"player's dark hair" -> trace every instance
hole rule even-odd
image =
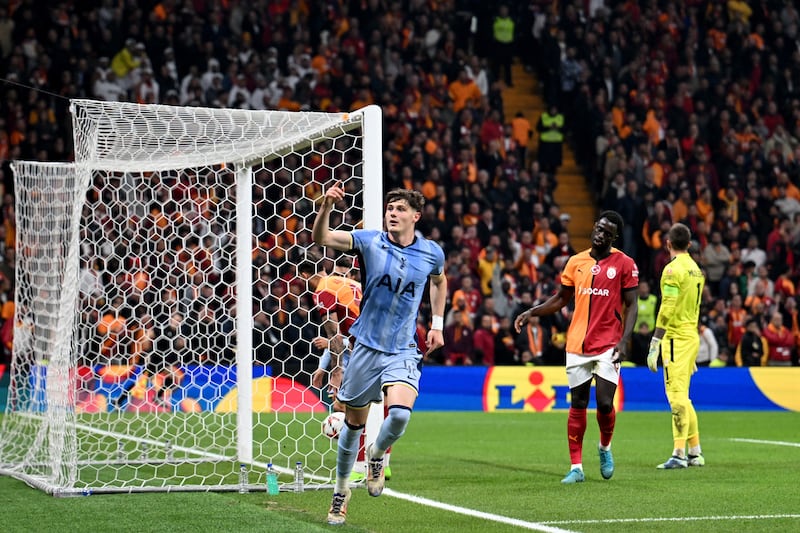
[[[353,268],[353,261],[352,257],[343,254],[339,256],[335,259],[335,266],[346,268]]]
[[[386,198],[386,203],[388,204],[394,202],[405,200],[411,208],[420,213],[425,204],[425,198],[419,191],[396,188],[387,193]]]
[[[316,274],[318,267],[314,262],[310,261],[304,261],[299,264],[297,268],[298,274],[306,274],[310,276]]]
[[[674,223],[667,234],[667,237],[673,249],[677,251],[686,251],[691,243],[691,231],[687,226],[681,223]]]
[[[621,215],[617,212],[613,210],[607,210],[602,212],[598,218],[598,221],[605,218],[616,226],[617,230],[617,236],[622,234],[622,232],[624,225],[624,221]]]

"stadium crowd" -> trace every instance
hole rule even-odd
[[[0,9],[0,60],[3,82],[0,104],[0,154],[3,189],[0,232],[0,300],[13,302],[15,226],[11,160],[69,161],[71,157],[68,99],[79,98],[249,109],[345,111],[376,103],[385,112],[384,187],[418,188],[428,200],[418,226],[422,236],[442,242],[451,292],[445,324],[445,347],[427,362],[434,364],[518,365],[561,364],[569,310],[532,323],[518,336],[512,329],[514,316],[557,288],[559,271],[571,253],[568,217],[552,199],[558,176],[541,171],[535,156],[525,151],[531,124],[503,114],[503,90],[512,81],[497,74],[508,46],[495,46],[492,24],[500,6],[475,0],[164,0],[160,2],[100,0],[90,9],[84,3],[17,0]],[[798,364],[800,325],[797,310],[800,240],[800,13],[791,0],[731,1],[532,1],[509,2],[517,59],[540,79],[546,101],[564,111],[567,135],[600,207],[619,211],[627,224],[619,245],[640,267],[640,320],[634,335],[633,364],[643,364],[655,320],[659,274],[668,257],[663,237],[672,222],[686,222],[695,237],[692,251],[709,279],[703,297],[703,356],[698,365]],[[288,305],[281,284],[257,268],[258,327],[268,361],[294,351],[312,350],[308,297]],[[106,332],[117,325],[126,303],[109,289],[115,280],[99,278],[97,282],[98,327]],[[231,332],[223,304],[187,306],[177,321],[206,322],[222,336]],[[219,240],[204,234],[192,240],[189,256],[219,257]],[[299,237],[309,229],[279,228],[295,246],[309,246]],[[224,303],[223,282],[205,288],[201,279],[194,296],[207,290]],[[232,355],[217,345],[204,348],[221,362],[230,362]],[[0,333],[6,352],[12,342],[6,326]],[[11,323],[13,306],[2,307],[2,320]],[[426,329],[429,312],[423,307],[419,328]],[[266,255],[266,263],[285,260]]]

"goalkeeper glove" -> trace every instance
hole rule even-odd
[[[647,365],[649,369],[653,372],[657,372],[658,360],[660,348],[661,340],[655,337],[652,337],[650,343],[647,358]]]

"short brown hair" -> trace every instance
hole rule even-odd
[[[386,194],[386,204],[405,200],[411,208],[420,213],[425,204],[425,198],[419,191],[397,188]]]
[[[691,243],[691,231],[687,226],[681,223],[675,223],[670,229],[667,236],[673,249],[677,251],[687,251]]]

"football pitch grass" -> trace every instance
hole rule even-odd
[[[559,482],[569,469],[565,430],[567,413],[414,413],[407,432],[393,451],[391,462],[393,476],[381,498],[370,498],[364,488],[354,489],[345,526],[329,526],[324,522],[332,493],[323,490],[267,496],[266,492],[142,494],[55,498],[13,479],[0,476],[0,500],[3,532],[97,531],[130,532],[311,532],[332,530],[348,532],[447,532],[576,531],[584,532],[655,531],[683,532],[800,531],[800,412],[699,412],[706,467],[667,471],[654,468],[672,453],[669,412],[619,412],[613,447],[617,471],[611,480],[601,479],[596,446],[599,433],[591,410],[584,448],[585,483],[566,486]]]

